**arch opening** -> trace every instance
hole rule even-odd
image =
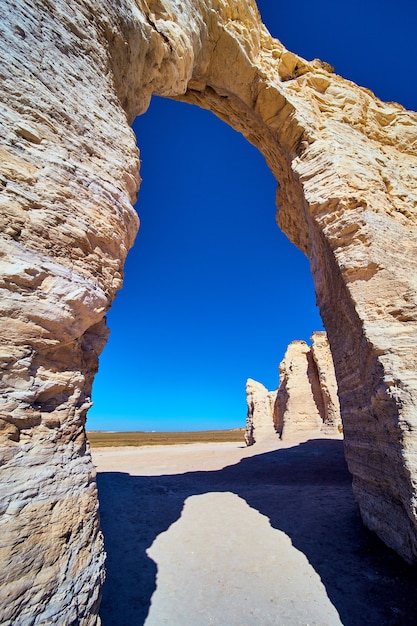
[[[245,383],[248,377],[256,378],[274,390],[278,384],[278,366],[289,343],[295,339],[309,340],[312,332],[322,328],[307,258],[279,231],[275,221],[275,182],[261,156],[244,138],[207,111],[172,100],[156,98],[147,112],[134,123],[140,152],[142,181],[137,204],[141,224],[135,245],[128,256],[123,287],[109,314],[110,339],[100,359],[100,368],[95,380],[87,430],[203,430],[244,427],[246,414]]]

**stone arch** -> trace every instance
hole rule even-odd
[[[104,316],[121,284],[123,262],[138,227],[132,208],[139,182],[137,152],[129,123],[146,108],[152,93],[200,104],[225,120],[261,150],[279,183],[277,220],[283,230],[310,258],[320,311],[330,340],[339,387],[347,458],[360,508],[366,524],[410,562],[417,558],[415,493],[416,414],[416,229],[417,115],[395,104],[384,104],[367,91],[334,74],[329,66],[317,60],[308,62],[288,51],[264,29],[253,1],[188,0],[179,4],[174,0],[99,2],[58,1],[53,11],[46,2],[33,3],[5,1],[0,9],[5,34],[0,43],[3,61],[2,106],[2,308],[2,413],[1,418],[3,571],[2,592],[7,599],[6,624],[32,617],[66,623],[96,624],[104,557],[97,516],[97,492],[84,427],[98,355],[107,338]]]

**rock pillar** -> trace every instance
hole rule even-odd
[[[125,113],[115,95],[107,46],[103,45],[106,22],[98,26],[99,18],[88,6],[70,2],[5,2],[0,6],[2,75],[0,116],[1,228],[1,323],[0,504],[0,611],[2,624],[14,626],[32,624],[96,624],[104,569],[103,539],[99,527],[95,474],[84,429],[98,357],[108,337],[104,316],[122,280],[123,261],[135,235],[138,221],[132,206],[138,185],[138,155]]]
[[[276,397],[274,409],[274,417],[276,430],[282,439],[296,435],[326,431],[330,432],[341,429],[340,411],[337,393],[337,387],[331,353],[325,332],[315,332],[312,336],[312,346],[301,340],[291,342],[279,367],[280,375],[280,382]]]
[[[305,341],[294,341],[289,344],[283,360],[280,365],[280,384],[276,399],[276,427],[281,439],[304,433],[319,431],[323,425],[324,405],[315,365],[313,361],[310,348]]]
[[[246,394],[248,410],[247,415],[245,437],[245,441],[248,446],[264,441],[270,441],[277,437],[273,417],[276,391],[269,391],[261,383],[249,378],[246,384]]]
[[[341,431],[342,427],[337,383],[335,375],[333,360],[326,332],[320,331],[315,331],[311,338],[312,342],[311,353],[317,375],[318,383],[322,400],[323,411],[322,416],[323,424],[322,428],[331,430],[334,429]]]

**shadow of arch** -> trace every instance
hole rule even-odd
[[[98,473],[101,518],[107,554],[107,580],[104,587],[101,611],[103,626],[128,626],[145,622],[155,587],[156,565],[145,553],[157,536],[168,529],[180,516],[185,501],[189,496],[215,492],[231,492],[246,500],[249,506],[269,518],[272,527],[283,531],[291,540],[294,547],[305,555],[325,586],[328,597],[338,612],[344,626],[414,625],[416,605],[415,594],[415,572],[363,526],[351,489],[351,480],[343,456],[343,443],[338,440],[323,440],[317,439],[292,447],[245,458],[238,463],[216,471],[198,471],[181,474],[154,476],[134,476],[117,472]]]

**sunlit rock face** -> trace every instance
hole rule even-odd
[[[277,439],[273,416],[274,414],[274,406],[276,398],[276,391],[268,391],[264,385],[254,380],[249,378],[246,383],[246,395],[248,410],[247,415],[245,435],[245,441],[248,446],[258,443]]]
[[[409,561],[416,559],[416,333],[417,249],[416,227],[417,115],[395,104],[383,104],[369,92],[334,74],[324,62],[302,60],[268,35],[251,0],[159,0],[146,3],[139,0],[58,0],[54,3],[4,0],[1,4],[1,103],[2,324],[1,503],[2,618],[4,623],[97,623],[98,592],[103,570],[102,540],[98,528],[96,486],[83,426],[98,356],[106,340],[104,316],[122,282],[123,261],[137,231],[137,219],[132,207],[139,182],[137,149],[129,125],[136,115],[145,111],[152,93],[195,103],[212,110],[261,150],[279,183],[277,221],[290,238],[309,256],[319,304],[334,358],[346,440],[346,454],[364,521]]]
[[[319,431],[322,425],[323,404],[317,376],[312,360],[310,348],[305,341],[293,341],[288,347],[283,360],[280,365],[280,386],[278,390],[276,402],[276,428],[282,439],[298,434]]]
[[[0,119],[1,223],[1,400],[0,429],[1,478],[0,489],[0,611],[2,624],[96,624],[104,565],[103,542],[99,527],[96,481],[84,429],[98,355],[107,341],[107,330],[104,315],[122,281],[123,261],[137,231],[137,218],[132,207],[138,184],[138,158],[134,137],[114,90],[105,30],[117,32],[117,19],[104,9],[102,18],[88,6],[70,2],[5,2],[0,5],[2,74]]]
[[[301,340],[291,342],[279,367],[279,388],[274,391],[269,391],[260,383],[248,378],[246,385],[246,393],[248,409],[245,436],[246,445],[251,445],[255,443],[272,441],[278,438],[285,439],[293,437],[317,436],[321,431],[330,434],[340,432],[342,428],[334,367],[326,332],[315,332],[312,336],[312,346]]]
[[[274,419],[276,431],[282,439],[293,436],[322,431],[337,432],[341,426],[340,412],[337,391],[337,386],[331,354],[326,334],[322,332],[315,332],[312,337],[312,347],[303,341],[294,341],[289,345],[279,368],[280,374],[280,383],[276,396],[274,407]]]

